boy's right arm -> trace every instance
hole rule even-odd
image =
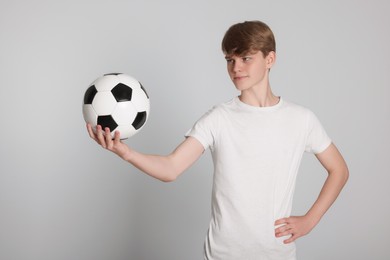
[[[173,181],[199,158],[204,151],[204,148],[198,140],[192,137],[186,138],[173,152],[166,156],[143,154],[132,149],[120,140],[120,133],[116,131],[114,140],[111,139],[110,129],[106,128],[104,136],[99,125],[97,128],[96,135],[93,131],[91,125],[87,124],[88,132],[91,138],[104,148],[116,154],[150,176],[165,182]]]

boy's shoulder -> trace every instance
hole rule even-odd
[[[214,105],[207,111],[207,114],[214,113],[219,113],[223,111],[233,107],[234,105],[234,99],[236,98],[232,98],[226,101],[221,102]]]
[[[310,112],[310,109],[307,107],[298,103],[294,102],[289,100],[283,99],[283,107],[286,108],[299,112],[305,113]]]
[[[306,122],[306,124],[311,124],[316,122],[319,123],[319,120],[316,114],[309,108],[303,105],[296,103],[288,101],[285,101],[285,106],[284,106],[287,113],[285,114],[288,118],[296,120],[302,120],[302,122]]]

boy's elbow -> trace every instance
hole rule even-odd
[[[344,175],[344,183],[346,183],[348,181],[349,177],[350,173],[349,175],[349,171],[348,167],[345,167],[343,177]]]
[[[169,157],[169,164],[167,164],[167,166],[164,170],[163,179],[162,177],[161,181],[166,182],[172,182],[176,180],[181,174],[184,170],[180,165],[174,162],[173,157]]]
[[[172,182],[176,180],[180,174],[181,173],[178,173],[174,171],[170,171],[166,173],[163,178],[160,178],[161,181],[167,183]]]
[[[332,170],[328,171],[329,177],[331,176],[335,179],[337,179],[337,181],[342,188],[347,182],[349,178],[349,171],[347,167],[340,167]]]
[[[349,170],[347,166],[345,166],[341,168],[340,169],[336,171],[335,170],[336,176],[339,176],[340,182],[342,182],[344,186],[346,184],[349,178]]]
[[[165,177],[160,179],[161,181],[167,183],[172,182],[176,180],[176,177],[170,176],[165,176]]]

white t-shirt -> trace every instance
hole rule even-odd
[[[253,107],[242,102],[236,97],[229,101],[214,107],[198,120],[193,127],[185,135],[195,137],[206,148],[211,150],[214,166],[214,173],[212,195],[212,217],[204,246],[204,259],[213,260],[296,260],[295,243],[283,244],[286,237],[276,238],[274,222],[278,219],[290,216],[296,178],[303,152],[319,153],[325,150],[332,142],[314,114],[309,110],[301,106],[286,101],[281,98],[278,104],[268,107]]]

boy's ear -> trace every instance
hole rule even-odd
[[[274,51],[270,51],[272,52],[269,52],[266,58],[266,60],[268,68],[271,68],[275,62],[276,60],[276,53]]]

